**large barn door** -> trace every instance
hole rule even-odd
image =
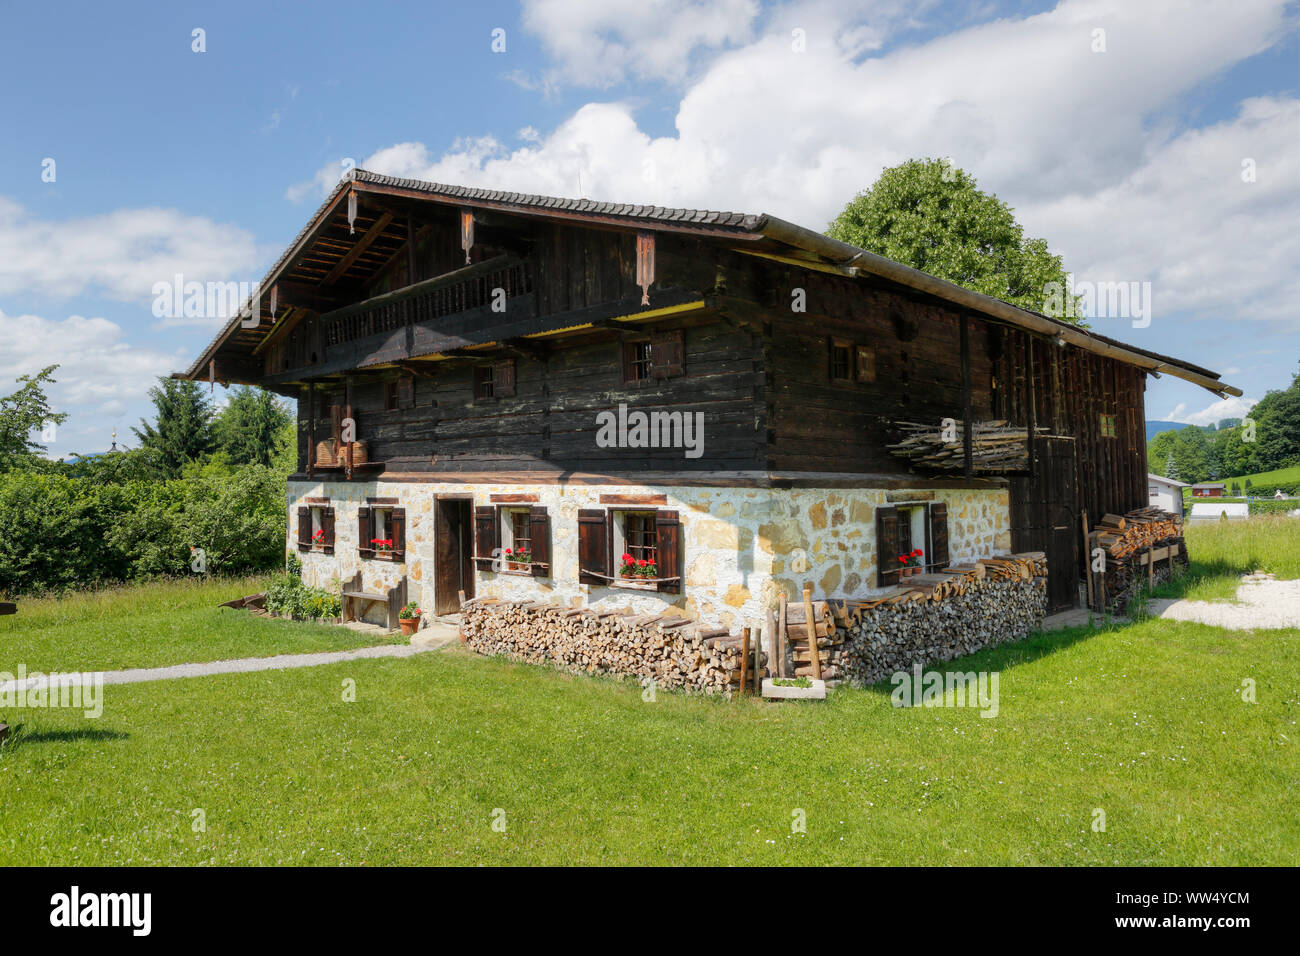
[[[1011,492],[1011,527],[1013,552],[1044,551],[1048,561],[1048,609],[1050,613],[1075,607],[1078,602],[1078,584],[1081,567],[1078,548],[1081,527],[1077,510],[1076,471],[1076,443],[1072,438],[1053,437],[1039,439],[1036,451],[1036,468],[1033,477],[1013,478]]]

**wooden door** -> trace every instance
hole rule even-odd
[[[454,614],[460,610],[459,592],[463,590],[467,599],[474,596],[472,502],[468,499],[436,499],[434,575],[434,615]]]
[[[1048,562],[1048,612],[1053,613],[1077,606],[1081,568],[1078,542],[1082,533],[1077,501],[1076,444],[1072,438],[1053,437],[1038,439],[1034,476],[1013,478],[1011,492],[1011,517],[1012,547],[1015,552],[1044,551]]]

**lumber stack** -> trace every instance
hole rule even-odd
[[[910,422],[896,422],[895,427],[903,436],[900,441],[886,446],[892,454],[907,461],[913,467],[943,470],[962,470],[965,465],[964,423],[958,420],[945,441],[944,429],[936,425]],[[974,472],[1003,473],[1028,470],[1028,429],[1015,427],[1003,420],[972,423],[972,467]],[[1045,434],[1048,429],[1038,428],[1036,433]]]
[[[908,579],[902,585],[870,599],[821,601],[834,632],[818,636],[824,679],[833,684],[847,680],[863,684],[874,683],[899,670],[967,655],[982,648],[1022,638],[1041,625],[1046,609],[1046,557],[1042,552],[1002,554],[950,567],[942,572]],[[793,676],[811,676],[802,646],[806,646],[806,627],[789,629],[792,660],[781,665],[794,667]],[[798,601],[787,607],[788,621],[804,623]]]
[[[1106,514],[1089,533],[1089,555],[1095,555],[1098,547],[1105,555],[1105,571],[1092,576],[1093,591],[1089,596],[1089,605],[1095,609],[1124,614],[1130,602],[1143,586],[1149,588],[1181,573],[1189,564],[1180,516],[1154,507],[1143,507],[1122,515]]]
[[[688,618],[615,610],[576,609],[546,602],[506,601],[479,598],[463,605],[461,632],[467,647],[488,656],[503,655],[528,663],[548,664],[570,672],[597,673],[655,681],[657,687],[709,694],[730,694],[740,687],[744,634],[732,634],[729,629],[704,626]],[[759,667],[766,670],[767,656],[759,655]],[[754,649],[745,667],[752,674]]]

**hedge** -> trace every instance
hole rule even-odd
[[[115,483],[19,470],[0,475],[0,594],[11,596],[63,590],[159,576],[193,573],[194,549],[202,549],[206,573],[239,574],[281,567],[283,562],[286,528],[284,480],[281,472],[250,464],[223,476],[203,476],[164,481],[130,481]]]

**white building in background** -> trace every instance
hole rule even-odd
[[[1149,504],[1180,516],[1184,514],[1182,489],[1189,486],[1176,480],[1153,474],[1148,473],[1149,495]]]
[[[1220,520],[1226,517],[1227,520],[1246,520],[1249,516],[1249,505],[1245,502],[1222,502],[1210,503],[1193,503],[1189,521],[1193,523],[1201,523]]]

